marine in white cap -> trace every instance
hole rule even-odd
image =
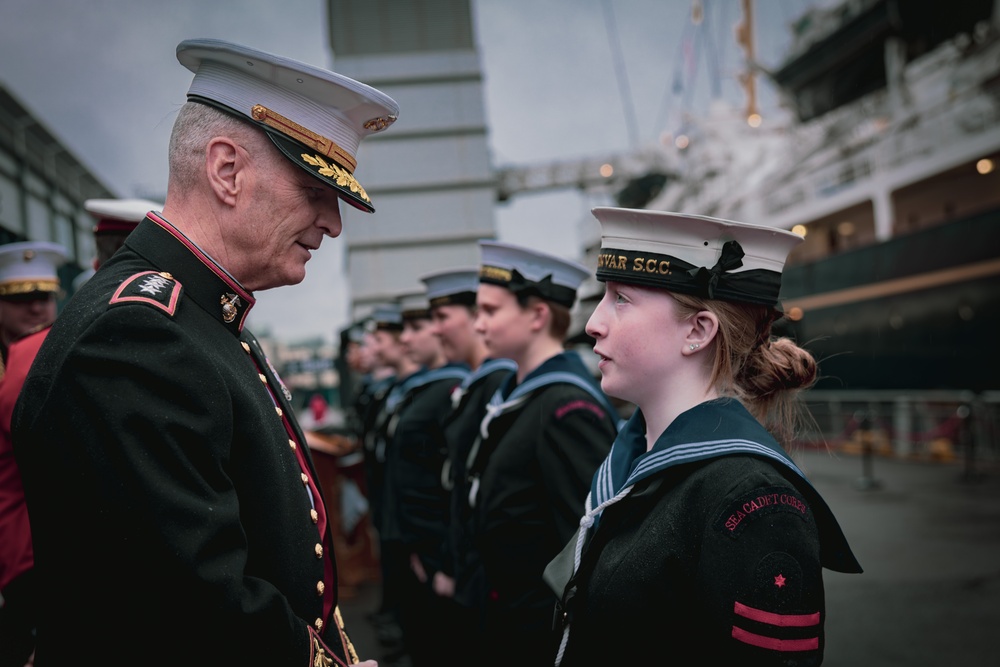
[[[108,198],[94,198],[84,201],[84,208],[95,220],[93,231],[96,249],[96,254],[92,262],[92,267],[78,275],[73,281],[73,289],[74,293],[119,249],[128,235],[145,217],[148,212],[161,210],[162,204],[139,198],[112,199]]]
[[[23,337],[50,325],[56,317],[57,299],[60,289],[58,269],[67,259],[67,253],[64,247],[56,243],[28,241],[12,243],[0,246],[0,353],[5,363],[10,344]]]
[[[456,576],[456,599],[475,600],[483,613],[478,654],[484,664],[514,664],[528,654],[542,660],[551,653],[551,611],[556,598],[542,580],[543,568],[575,531],[590,478],[607,453],[616,431],[617,415],[577,354],[562,347],[578,288],[590,272],[580,264],[526,247],[482,240],[476,326],[493,356],[512,359],[518,369],[493,393],[467,459],[465,502],[460,511],[468,548],[460,557],[466,572]]]
[[[178,44],[175,56],[194,76],[170,136],[168,189],[162,210],[149,210],[118,252],[74,295],[42,347],[25,384],[13,428],[32,517],[42,611],[36,665],[71,659],[116,664],[214,664],[232,661],[262,664],[358,663],[338,609],[338,581],[329,515],[304,436],[295,418],[291,394],[245,325],[258,290],[299,283],[312,252],[341,232],[340,201],[370,212],[372,201],[355,176],[360,140],[389,126],[398,116],[398,105],[384,93],[336,73],[270,53],[214,39],[192,39]],[[87,612],[66,623],[64,601],[86,600]],[[66,521],[67,507],[87,520]]]
[[[595,275],[607,288],[585,328],[594,341],[605,392],[637,406],[592,482],[579,532],[546,570],[547,579],[561,599],[556,613],[562,636],[554,664],[565,666],[644,662],[649,654],[701,664],[819,665],[823,660],[825,614],[822,568],[846,572],[861,571],[833,514],[782,446],[789,444],[794,391],[809,386],[816,376],[816,361],[790,339],[773,339],[770,326],[778,317],[782,267],[802,238],[786,230],[687,214],[598,207],[593,212],[602,227],[602,242]]]

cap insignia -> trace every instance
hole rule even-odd
[[[251,110],[252,118],[303,144],[336,161],[353,171],[357,165],[356,159],[331,139],[318,134],[260,104],[255,104]]]
[[[398,117],[394,115],[389,115],[370,119],[362,125],[367,129],[373,132],[381,131],[396,121]]]
[[[483,265],[480,269],[480,277],[505,283],[509,283],[512,279],[512,271],[498,267],[487,265]]]
[[[220,303],[222,306],[222,315],[225,323],[232,323],[235,319],[238,313],[238,308],[241,304],[239,296],[235,294],[223,294],[220,298]]]
[[[27,262],[33,260],[36,255],[35,251],[29,249],[24,251],[23,256],[23,260]]]
[[[317,155],[313,156],[304,153],[300,155],[304,161],[317,168],[318,173],[329,178],[335,178],[338,186],[349,188],[351,192],[356,193],[363,200],[370,203],[370,199],[364,189],[357,181],[351,173],[337,166],[336,164],[328,163],[321,157]]]

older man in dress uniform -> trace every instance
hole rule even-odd
[[[186,40],[177,47],[178,61],[194,73],[186,104],[179,110],[169,147],[170,174],[163,212],[150,212],[116,254],[73,297],[43,343],[14,411],[13,437],[31,515],[41,610],[36,658],[37,667],[69,661],[110,665],[210,665],[232,662],[257,665],[313,665],[358,663],[337,608],[337,577],[327,513],[303,434],[294,418],[289,393],[245,324],[257,291],[301,282],[311,253],[341,230],[339,201],[372,212],[372,202],[354,175],[359,142],[395,121],[399,109],[391,97],[351,79],[286,58],[218,40]]]

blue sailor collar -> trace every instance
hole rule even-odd
[[[589,526],[596,526],[602,509],[626,494],[628,488],[668,468],[683,464],[739,454],[766,458],[779,467],[794,473],[802,481],[797,486],[807,497],[820,530],[824,567],[841,572],[860,572],[861,568],[851,550],[836,519],[826,503],[805,476],[765,428],[736,399],[722,398],[701,403],[678,416],[657,439],[652,449],[646,453],[646,423],[638,408],[619,433],[608,456],[595,473],[586,505]]]
[[[590,384],[597,386],[596,382],[592,380],[588,370],[576,352],[567,350],[546,360],[536,368],[526,375],[520,385],[527,385],[540,376],[556,373],[563,373],[575,375],[590,380]],[[508,399],[518,386],[516,372],[506,379],[500,387],[501,398]]]
[[[669,467],[735,453],[755,454],[774,460],[806,480],[805,476],[762,425],[736,399],[722,398],[702,403],[680,414],[657,439],[652,449],[647,452],[646,423],[641,411],[637,409],[619,433],[608,456],[595,475],[592,484],[593,506],[597,506],[623,489]]]
[[[422,367],[392,388],[386,401],[386,408],[387,412],[393,412],[398,406],[413,390],[436,381],[449,379],[461,382],[470,373],[467,364],[457,363],[450,363],[441,367],[433,369]]]

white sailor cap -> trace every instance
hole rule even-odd
[[[34,292],[58,292],[60,285],[57,270],[67,259],[68,253],[62,245],[49,242],[18,242],[0,246],[0,297],[13,297],[30,294]]]
[[[386,303],[374,306],[371,314],[369,320],[371,330],[379,330],[398,331],[402,329],[402,323],[401,310],[399,304],[395,303]]]
[[[461,305],[470,306],[476,304],[476,297],[479,281],[479,269],[475,267],[463,267],[434,272],[424,275],[419,279],[426,285],[426,294],[431,308],[447,305]]]
[[[96,222],[93,234],[116,233],[130,233],[145,217],[148,212],[161,210],[163,205],[149,200],[136,198],[116,199],[104,199],[97,198],[85,200],[84,208],[95,218]]]
[[[516,294],[533,294],[571,309],[575,301],[577,288],[591,274],[587,268],[577,263],[535,250],[510,244],[492,241],[480,241],[481,261],[479,281],[505,287]]]
[[[340,197],[361,210],[374,212],[369,196],[355,178],[358,146],[363,138],[387,127],[397,119],[399,110],[395,101],[380,91],[342,75],[287,58],[216,39],[190,39],[180,43],[175,51],[179,62],[195,74],[187,98],[222,109],[260,126],[284,155],[309,173],[337,190]]]
[[[399,295],[396,300],[399,306],[401,319],[405,322],[409,320],[418,319],[430,319],[431,315],[430,306],[426,291],[421,290],[403,293]]]
[[[801,236],[781,229],[701,216],[648,210],[599,207],[592,210],[602,228],[602,245],[596,272],[597,279],[658,288],[705,298],[777,306],[781,274],[789,253],[803,240]]]

